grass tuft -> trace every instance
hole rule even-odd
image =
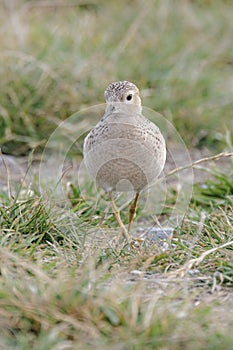
[[[0,349],[35,349],[52,350],[71,349],[125,349],[136,350],[162,349],[187,350],[206,349],[232,349],[233,244],[232,129],[232,73],[233,55],[232,42],[233,26],[231,1],[158,1],[142,2],[138,0],[111,2],[105,0],[82,3],[75,1],[19,1],[0,1],[0,145],[3,153],[19,156],[35,150],[29,161],[21,158],[3,156],[0,163]],[[64,171],[63,183],[69,180],[66,202],[62,198],[59,203],[50,198],[51,190],[47,188],[47,200],[39,192],[37,175],[38,163],[43,147],[55,128],[73,113],[88,106],[104,102],[103,92],[111,81],[128,79],[139,85],[144,105],[159,111],[176,127],[196,160],[199,153],[208,154],[213,150],[222,153],[203,158],[167,173],[167,204],[160,218],[153,218],[139,209],[134,227],[136,234],[168,217],[175,204],[178,188],[172,188],[172,176],[188,168],[193,168],[198,182],[194,186],[193,197],[182,221],[175,229],[172,239],[166,245],[150,242],[130,246],[116,239],[119,232],[113,216],[108,211],[108,198],[100,191],[97,196],[91,184],[83,182],[83,192],[77,186],[77,176]],[[123,208],[123,220],[127,221],[127,208],[120,197],[117,204]],[[67,158],[71,159],[80,147],[73,146]],[[54,149],[63,147],[59,133]],[[82,122],[87,132],[89,119],[83,117]],[[53,174],[55,170],[48,167],[45,172]],[[218,161],[213,168],[208,163]],[[23,167],[26,176],[20,173]]]

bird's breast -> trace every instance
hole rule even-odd
[[[128,118],[121,120],[107,120],[98,124],[87,136],[84,143],[84,161],[89,172],[94,178],[100,186],[107,190],[129,190],[133,189],[139,191],[150,184],[158,177],[164,166],[166,155],[166,151],[165,142],[157,126],[150,122],[148,123],[140,119]],[[119,184],[124,181],[124,189],[121,189]],[[131,188],[127,189],[126,183],[129,183]]]

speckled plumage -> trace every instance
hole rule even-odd
[[[138,88],[134,84],[127,81],[119,81],[109,85],[105,92],[106,102],[106,110],[104,115],[94,129],[85,137],[83,151],[84,159],[87,169],[98,184],[108,192],[111,201],[113,212],[120,227],[124,237],[129,243],[131,238],[129,233],[135,212],[139,194],[143,189],[153,184],[163,169],[166,157],[166,148],[165,141],[158,127],[153,123],[142,115],[141,101]],[[113,191],[123,192],[132,190],[136,191],[135,196],[129,211],[128,229],[126,229],[124,224],[121,219],[119,211],[114,201]]]
[[[86,166],[89,172],[99,185],[107,191],[126,191],[133,190],[139,192],[154,182],[161,172],[164,166],[166,155],[166,148],[164,139],[158,127],[153,123],[141,114],[141,102],[138,88],[132,83],[125,81],[111,83],[105,92],[107,108],[106,112],[94,129],[92,129],[85,139],[83,152]],[[128,97],[132,94],[132,98]]]
[[[107,101],[112,101],[110,100],[117,102],[122,102],[122,95],[129,91],[133,90],[138,92],[138,89],[135,84],[132,83],[127,81],[117,81],[119,82],[115,82],[111,83],[105,91],[105,97]]]

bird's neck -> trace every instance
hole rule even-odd
[[[142,109],[141,105],[137,105],[133,104],[132,105],[120,102],[110,102],[112,103],[107,103],[106,108],[106,112],[105,114],[115,113],[119,113],[136,114],[141,114],[142,110]]]

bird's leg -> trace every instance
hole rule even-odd
[[[134,199],[129,211],[129,217],[128,230],[128,234],[130,231],[133,220],[136,209],[139,196],[139,192],[136,192]]]
[[[121,219],[119,211],[116,205],[114,200],[112,191],[110,191],[109,194],[113,211],[113,212],[118,223],[121,229],[122,233],[124,237],[127,241],[128,243],[130,240],[130,236],[127,231],[124,224],[123,223]]]

